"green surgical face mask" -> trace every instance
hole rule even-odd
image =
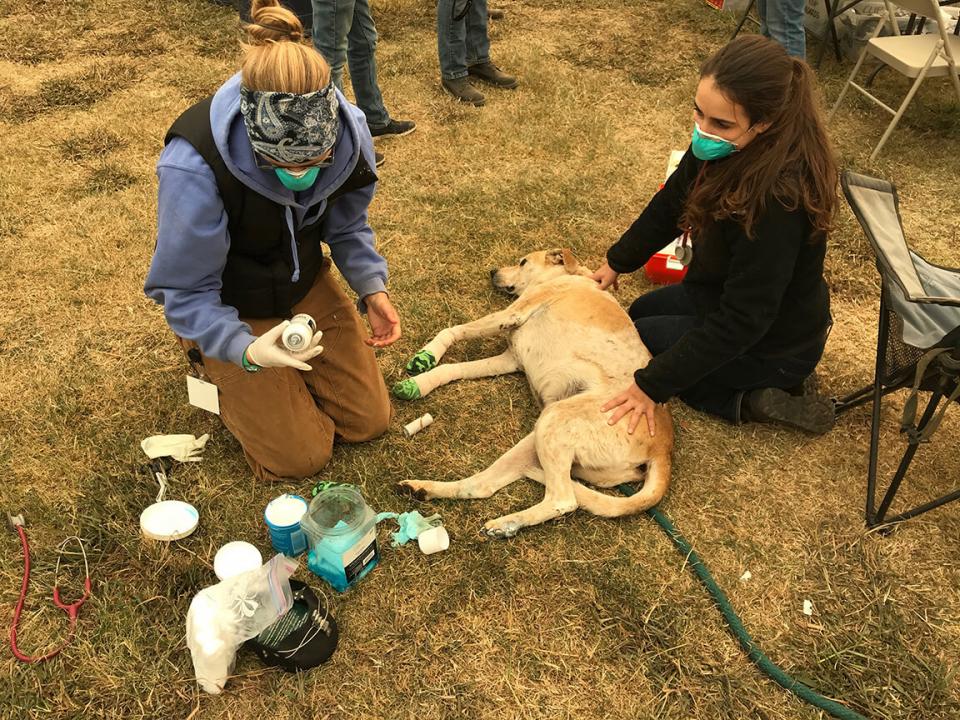
[[[284,186],[293,191],[302,191],[310,188],[316,182],[320,169],[319,167],[313,167],[300,171],[292,171],[285,168],[275,168],[276,175]]]
[[[738,147],[735,143],[715,135],[703,132],[697,123],[695,123],[691,145],[692,152],[695,157],[701,160],[717,160],[728,156],[737,151]]]

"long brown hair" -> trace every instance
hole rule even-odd
[[[304,43],[304,29],[298,17],[291,11],[281,6],[277,0],[253,0],[251,8],[251,23],[244,25],[247,40],[241,43],[244,53],[241,69],[242,84],[252,90],[285,92],[299,94],[306,94],[320,90],[329,84],[331,72],[328,63],[313,47]]]
[[[695,234],[704,232],[714,221],[731,218],[743,225],[748,237],[771,197],[792,211],[802,207],[808,214],[814,229],[811,240],[823,240],[830,230],[838,204],[837,191],[838,174],[836,162],[814,94],[815,82],[812,71],[804,61],[789,56],[776,42],[758,35],[744,35],[733,40],[708,59],[701,68],[701,78],[710,77],[726,98],[744,108],[751,124],[771,123],[767,131],[757,134],[747,147],[720,162],[709,164],[699,182],[688,197],[682,220],[683,226],[692,228]]]

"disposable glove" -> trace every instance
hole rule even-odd
[[[209,434],[205,434],[197,438],[191,434],[176,434],[174,435],[158,435],[149,437],[141,441],[141,448],[150,459],[154,459],[164,456],[169,456],[176,460],[183,462],[198,462],[202,459],[200,456],[209,438]]]
[[[392,519],[396,520],[400,528],[398,532],[393,532],[393,546],[404,545],[409,541],[415,539],[422,533],[441,525],[440,514],[435,514],[425,518],[418,510],[400,514],[385,512],[377,515],[377,522],[386,519]]]
[[[289,325],[289,321],[284,321],[257,338],[245,351],[247,360],[251,363],[263,367],[290,367],[304,371],[309,371],[313,368],[306,362],[322,353],[323,347],[319,345],[323,333],[317,329],[310,344],[303,350],[296,352],[290,352],[280,344],[281,337],[285,328]]]

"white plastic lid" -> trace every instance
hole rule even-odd
[[[243,541],[233,541],[227,543],[220,548],[214,557],[214,571],[219,580],[223,580],[247,571],[261,567],[263,563],[260,551],[250,543]]]
[[[140,518],[140,524],[143,535],[148,538],[163,541],[172,541],[186,537],[193,533],[198,525],[199,519],[198,511],[190,504],[175,500],[166,500],[151,505],[142,511]]]

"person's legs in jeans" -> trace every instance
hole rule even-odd
[[[312,41],[315,48],[327,61],[331,68],[333,82],[342,92],[343,88],[343,70],[347,59],[348,35],[353,24],[355,0],[312,0],[313,17]]]
[[[805,31],[804,27],[805,9],[805,0],[757,0],[757,8],[760,19],[760,30],[763,35],[774,40],[783,46],[788,54],[799,59],[805,59]]]
[[[375,53],[378,36],[370,9],[369,0],[354,0],[353,20],[348,33],[348,47],[347,52],[352,84],[358,107],[364,112],[368,126],[374,129],[385,127],[390,121],[377,81],[377,70]]]
[[[465,59],[467,66],[479,65],[490,61],[490,44],[488,32],[487,0],[473,0],[466,17]]]
[[[638,331],[642,341],[653,356],[657,355],[668,349],[684,334],[699,323],[695,311],[682,285],[672,285],[654,290],[639,297],[631,304],[628,313]]]
[[[466,19],[454,20],[455,5],[459,9],[462,5],[454,0],[437,0],[437,29],[438,51],[442,79],[453,80],[467,77],[468,73],[467,67],[466,26]]]

